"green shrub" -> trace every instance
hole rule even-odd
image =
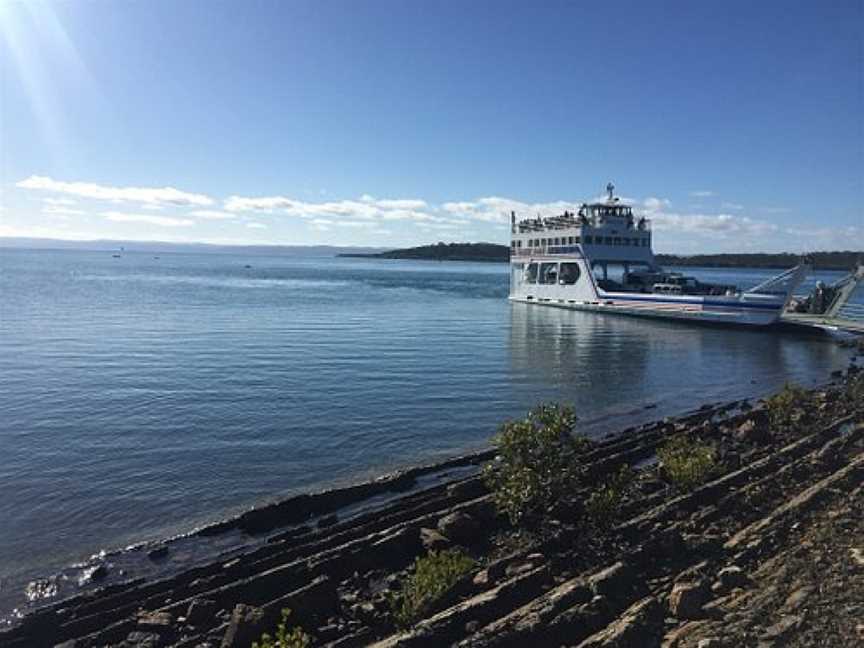
[[[287,626],[287,620],[290,614],[290,609],[282,609],[282,619],[278,626],[274,637],[267,633],[263,634],[259,642],[253,642],[252,648],[310,648],[312,640],[310,636],[303,631],[300,627],[293,627],[289,633]]]
[[[790,383],[786,383],[783,390],[765,400],[769,419],[772,427],[785,428],[791,427],[795,423],[797,414],[802,408],[806,408],[809,404],[811,399],[809,392],[798,386]]]
[[[632,487],[635,480],[635,473],[626,463],[617,471],[608,477],[604,483],[588,497],[585,503],[585,512],[589,519],[600,528],[607,528],[616,520],[625,497]]]
[[[715,465],[715,452],[713,447],[696,439],[692,440],[683,433],[670,439],[658,450],[658,455],[662,464],[662,468],[667,478],[674,484],[689,490],[705,481]]]
[[[529,412],[525,419],[506,422],[493,440],[497,448],[496,462],[484,466],[485,481],[493,493],[498,510],[507,514],[513,524],[517,524],[527,516],[546,511],[572,490],[581,473],[580,453],[586,448],[588,441],[572,434],[576,419],[572,409],[554,404],[542,404]]]
[[[434,603],[450,590],[465,575],[471,571],[475,564],[474,560],[459,550],[453,549],[438,552],[434,550],[416,560],[411,573],[406,580],[400,592],[392,597],[390,602],[394,620],[399,627],[409,627],[424,616]]]
[[[846,387],[846,392],[848,399],[860,409],[864,403],[864,372],[860,372],[849,378]]]

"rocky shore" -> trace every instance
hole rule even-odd
[[[255,511],[201,533],[219,533],[229,528],[263,540],[234,558],[196,567],[169,578],[118,583],[40,608],[0,635],[2,648],[144,646],[247,648],[278,624],[283,609],[290,608],[289,625],[303,628],[314,646],[458,646],[462,647],[529,646],[708,648],[722,646],[853,646],[864,640],[864,376],[853,363],[848,372],[789,407],[785,424],[778,424],[765,402],[738,402],[706,407],[689,415],[648,424],[592,444],[584,453],[585,478],[570,500],[532,525],[515,525],[499,511],[477,467],[492,458],[492,452],[461,458],[442,466],[421,468],[357,487],[301,497]],[[411,625],[397,624],[390,600],[402,590],[418,557],[455,547],[472,559],[472,566]],[[712,445],[717,462],[705,482],[685,490],[671,483],[656,453],[670,438],[684,435]],[[589,524],[579,504],[625,463],[635,469],[635,480],[611,525]],[[441,470],[466,469],[448,481],[423,486],[422,476]],[[390,494],[386,503],[361,507],[368,498]],[[346,516],[345,506],[359,507]]]

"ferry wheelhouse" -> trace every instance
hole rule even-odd
[[[743,291],[732,285],[707,284],[680,273],[665,271],[656,264],[652,248],[651,222],[614,196],[614,185],[607,185],[608,199],[604,202],[584,204],[574,213],[567,211],[558,216],[517,220],[515,213],[511,213],[511,247],[510,300],[572,309],[655,317],[749,325],[769,325],[779,320],[794,291],[809,272],[809,266],[803,263],[753,288]]]

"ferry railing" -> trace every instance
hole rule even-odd
[[[581,252],[578,245],[566,246],[552,246],[533,248],[523,248],[511,249],[511,257],[525,257],[564,254],[575,254]]]

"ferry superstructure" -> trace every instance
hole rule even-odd
[[[734,286],[706,284],[680,273],[666,272],[656,264],[652,248],[651,220],[633,212],[633,208],[614,196],[614,185],[607,185],[607,201],[582,204],[576,213],[567,211],[558,216],[517,220],[515,213],[511,213],[510,290],[509,300],[572,309],[673,319],[758,326],[769,325],[779,320],[794,291],[810,270],[809,264],[802,263],[755,287],[743,291]]]

